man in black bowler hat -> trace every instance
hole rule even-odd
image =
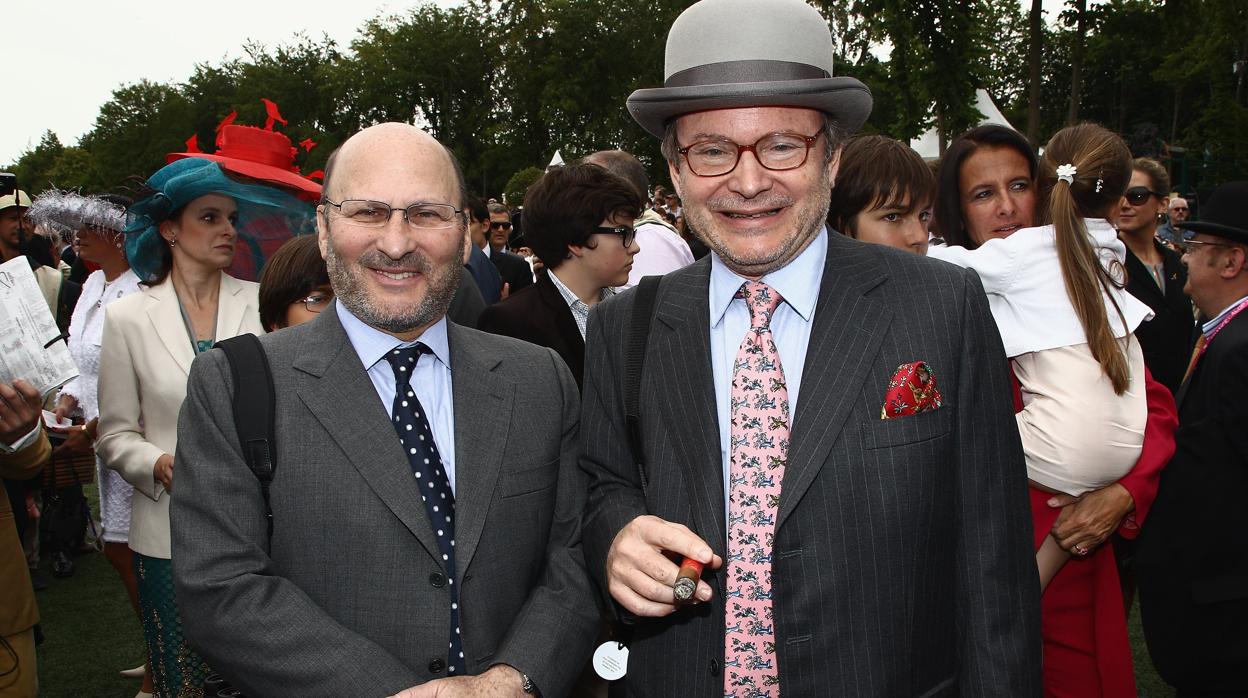
[[[1159,491],[1138,547],[1137,573],[1145,637],[1158,673],[1183,696],[1248,695],[1248,574],[1248,538],[1243,532],[1244,494],[1248,489],[1248,321],[1248,181],[1229,183],[1217,189],[1203,208],[1201,221],[1179,221],[1188,273],[1186,288],[1205,320],[1178,396],[1180,425],[1176,435],[1176,454],[1162,473]]]

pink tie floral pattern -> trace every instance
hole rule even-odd
[[[727,580],[725,627],[725,696],[740,697],[779,696],[780,692],[772,605],[771,562],[775,524],[790,435],[787,387],[770,327],[770,318],[783,299],[774,289],[760,282],[746,282],[735,296],[746,301],[752,324],[739,348],[732,372]]]

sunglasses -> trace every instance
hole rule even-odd
[[[627,248],[631,246],[636,237],[636,233],[633,227],[626,226],[614,227],[600,226],[595,229],[594,233],[605,234],[612,234],[620,236],[623,247]]]
[[[1138,186],[1127,189],[1124,195],[1130,205],[1137,206],[1144,204],[1151,196],[1155,196],[1159,198],[1165,196],[1161,193],[1153,191],[1143,186]]]
[[[490,222],[490,228],[492,229],[507,230],[511,229],[512,225],[510,222]]]

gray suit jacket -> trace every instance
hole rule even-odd
[[[787,696],[1023,696],[1040,694],[1039,600],[1024,462],[1012,408],[1006,358],[977,276],[946,264],[831,234],[783,482],[773,549],[773,595],[780,687]],[[585,525],[586,558],[592,573],[603,578],[607,551],[619,530],[636,516],[650,514],[686,525],[724,556],[726,548],[724,491],[709,344],[709,258],[662,278],[641,381],[641,427],[647,486],[629,454],[621,403],[624,353],[634,293],[629,291],[597,307],[589,319],[581,464],[591,479]],[[626,678],[628,695],[721,696],[723,691],[724,583],[722,570],[710,580],[716,595],[711,603],[687,607],[664,619],[637,619]],[[944,407],[925,413],[881,421],[886,386],[900,364],[927,361],[936,376]]]
[[[449,599],[435,537],[389,417],[332,308],[312,322],[262,337],[276,385],[277,469],[272,487],[273,535],[268,539],[259,485],[240,455],[231,406],[233,382],[224,352],[212,351],[195,360],[181,417],[171,518],[174,576],[185,633],[213,667],[250,696],[382,696],[447,674],[431,662],[446,659]],[[549,696],[565,695],[591,652],[599,611],[584,565],[579,541],[585,482],[575,463],[579,409],[578,390],[563,362],[551,350],[453,325],[449,325],[456,432],[457,575],[463,644],[469,674],[503,662],[525,672]]]

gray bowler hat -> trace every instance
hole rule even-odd
[[[815,109],[829,114],[850,133],[860,128],[870,114],[873,99],[867,86],[852,77],[832,77],[834,47],[828,25],[816,10],[802,0],[701,0],[684,11],[673,24],[666,43],[664,87],[637,90],[626,100],[630,114],[648,132],[661,138],[667,122],[680,115],[706,110],[756,106],[791,106]]]

